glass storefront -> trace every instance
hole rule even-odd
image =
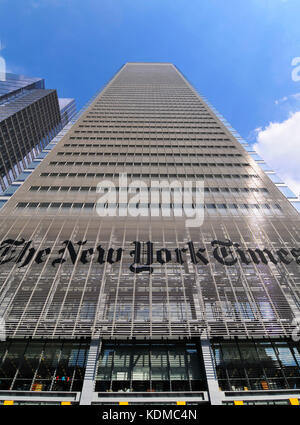
[[[18,340],[13,340],[0,343],[0,390],[31,391],[80,391],[82,387],[89,344],[86,340],[27,340],[22,339]]]
[[[236,340],[229,341],[221,340],[212,342],[212,346],[215,358],[217,369],[217,373],[220,389],[224,391],[257,390],[300,389],[300,344],[292,341],[278,340]]]
[[[155,392],[170,391],[174,392],[191,391],[199,391],[206,390],[206,382],[201,350],[199,343],[195,342],[165,342],[161,341],[131,342],[103,342],[99,360],[95,391],[106,392],[114,391],[135,392]]]

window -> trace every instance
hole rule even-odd
[[[192,391],[200,391],[206,388],[201,348],[197,343],[189,343],[179,342],[173,343],[157,341],[139,343],[138,341],[133,343],[121,341],[114,343],[104,341],[98,364],[98,369],[96,379],[96,391],[107,391],[154,392],[169,391],[173,392]]]
[[[255,390],[300,389],[300,373],[298,352],[299,348],[299,344],[293,341],[243,340],[239,340],[228,342],[215,340],[212,344],[213,351],[217,368],[217,373],[219,384],[222,390],[238,391],[243,390]]]
[[[81,391],[85,369],[86,360],[89,344],[85,342],[68,341],[66,340],[56,341],[42,340],[44,341],[15,340],[0,342],[0,390],[27,391]]]

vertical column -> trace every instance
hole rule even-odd
[[[223,393],[219,388],[216,371],[215,363],[209,339],[205,336],[201,338],[201,342],[202,352],[207,380],[208,389],[210,401],[212,405],[222,405]]]
[[[80,405],[90,405],[92,401],[93,392],[94,390],[95,378],[97,370],[97,365],[98,355],[100,351],[101,347],[101,338],[93,339],[92,338],[87,359],[84,380],[81,395],[80,401]]]

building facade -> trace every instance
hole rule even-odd
[[[61,121],[62,128],[64,128],[71,120],[75,115],[76,113],[76,106],[75,99],[69,98],[59,98],[59,105],[60,109]]]
[[[76,108],[74,99],[58,99],[56,90],[45,89],[45,83],[43,79],[37,78],[30,78],[5,72],[5,77],[0,80],[0,182],[1,192],[4,192],[18,177],[25,169],[29,168],[32,163],[49,143],[68,122],[76,112]]]
[[[299,315],[300,253],[299,213],[241,143],[174,65],[167,63],[127,63],[97,96],[0,210],[0,311],[4,336],[0,346],[0,401],[16,403],[143,404],[298,404],[300,396],[300,349],[295,318]],[[169,199],[163,195],[170,184]]]

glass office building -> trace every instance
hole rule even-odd
[[[0,210],[0,309],[5,337],[0,344],[0,400],[17,404],[28,403],[117,404],[121,402],[132,404],[298,404],[300,396],[300,347],[295,319],[299,315],[300,253],[299,213],[256,160],[203,97],[199,95],[172,63],[127,63],[113,77]],[[184,204],[189,206],[189,218],[198,211],[205,216],[203,222],[189,222],[177,209]],[[189,196],[178,201],[178,188],[190,181]],[[168,183],[173,185],[169,200],[162,195]]]
[[[0,82],[0,189],[3,194],[25,169],[30,168],[32,163],[49,143],[68,122],[75,114],[76,108],[74,99],[58,99],[56,90],[51,90],[45,89],[45,84],[44,79],[38,78],[30,78],[20,75],[6,73],[2,75]]]
[[[75,115],[76,113],[76,106],[75,99],[69,98],[60,98],[58,99],[59,103],[61,118],[61,125],[63,129],[72,119]]]

